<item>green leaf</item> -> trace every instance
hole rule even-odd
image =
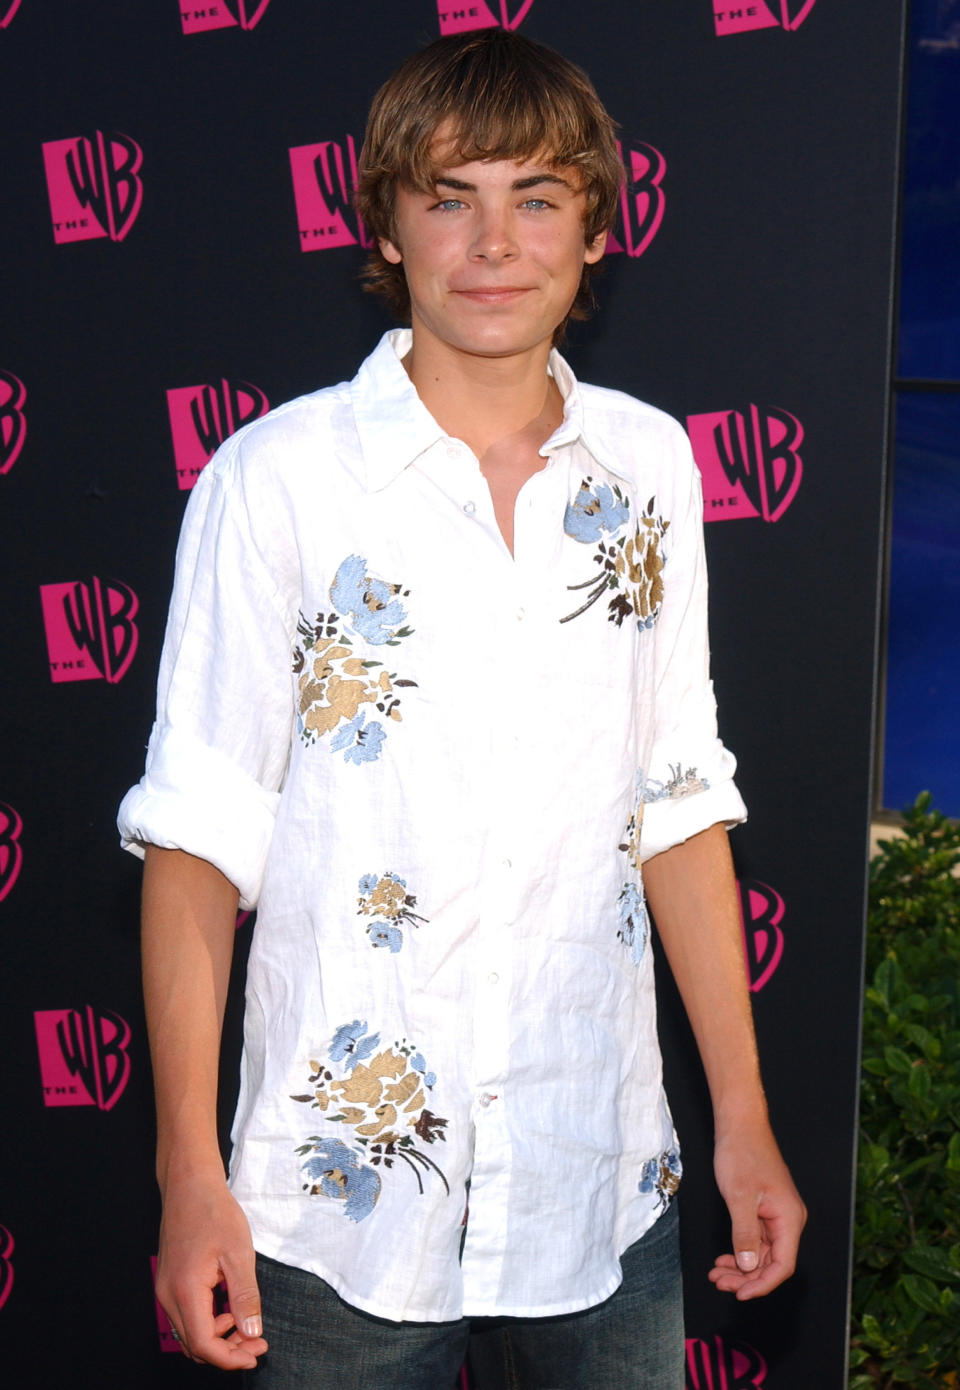
[[[888,957],[876,969],[873,979],[873,986],[885,1006],[889,1008],[892,988],[896,978],[896,966],[894,961]]]
[[[883,1056],[891,1072],[900,1073],[906,1075],[910,1072],[912,1065],[910,1057],[901,1049],[890,1046],[883,1048]]]
[[[867,1057],[863,1063],[863,1069],[872,1075],[887,1076],[889,1069],[885,1061],[875,1057]]]
[[[938,1315],[941,1313],[940,1292],[930,1280],[921,1276],[909,1275],[903,1275],[898,1284],[915,1304],[924,1311]]]
[[[949,1171],[960,1171],[960,1128],[951,1137],[947,1147],[947,1159],[946,1166]]]
[[[939,1040],[933,1036],[927,1028],[915,1023],[906,1023],[904,1030],[908,1038],[929,1058],[933,1058],[939,1055],[941,1048]]]
[[[913,1270],[933,1280],[943,1282],[960,1283],[960,1263],[941,1247],[916,1245],[903,1251],[903,1261]]]
[[[930,1095],[932,1084],[929,1070],[923,1062],[918,1062],[913,1065],[908,1078],[907,1087],[909,1094],[919,1100],[927,1100]]]

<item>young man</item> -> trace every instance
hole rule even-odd
[[[612,125],[584,74],[541,46],[497,29],[437,42],[405,64],[375,98],[362,157],[359,208],[378,243],[370,276],[412,323],[386,336],[352,382],[294,401],[231,437],[197,483],[185,520],[146,775],[120,809],[125,843],[146,847],[143,966],[159,1110],[158,1173],[164,1199],[158,1292],[187,1355],[230,1369],[258,1367],[256,1384],[288,1390],[437,1390],[455,1379],[471,1329],[495,1327],[523,1387],[682,1387],[682,1333],[674,1203],[681,1163],[660,1079],[647,899],[699,1043],[716,1113],[716,1177],[731,1214],[733,1253],[719,1256],[710,1278],[742,1300],[765,1294],[790,1274],[805,1213],[769,1129],[751,1023],[726,827],[744,816],[716,723],[708,660],[699,480],[681,429],[665,415],[619,393],[579,385],[552,346],[570,312],[581,313],[614,215],[621,174]],[[248,972],[244,1059],[229,1189],[222,1173],[215,1123],[217,1052],[238,898],[259,912]],[[214,1316],[211,1290],[224,1277],[232,1313]]]

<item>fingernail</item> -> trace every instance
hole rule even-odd
[[[757,1265],[757,1256],[755,1252],[751,1251],[742,1251],[737,1254],[737,1264],[740,1270],[746,1272],[754,1270]]]
[[[246,1318],[242,1321],[241,1330],[244,1336],[250,1338],[259,1338],[262,1334],[262,1321],[260,1316]]]

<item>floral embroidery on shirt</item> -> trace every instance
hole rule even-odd
[[[564,532],[584,544],[592,544],[600,540],[603,534],[618,531],[629,518],[630,510],[629,502],[618,485],[598,484],[591,489],[592,478],[588,477],[581,482],[576,498],[565,509]]]
[[[640,838],[645,804],[671,799],[679,799],[698,792],[709,790],[710,784],[708,779],[699,775],[696,768],[683,769],[681,764],[669,764],[670,778],[665,782],[647,777],[643,769],[638,770],[636,776],[636,802],[624,834],[624,841],[618,846],[620,850],[626,852],[630,863],[634,868],[639,868],[641,863]]]
[[[403,625],[407,614],[396,595],[408,596],[400,584],[392,584],[372,577],[366,573],[366,560],[358,555],[351,555],[341,562],[329,591],[331,602],[337,611],[349,619],[348,626],[372,645],[399,645],[399,640],[412,634],[412,629]]]
[[[331,740],[330,747],[333,752],[343,751],[345,761],[358,765],[364,762],[376,760],[379,756],[385,736],[383,725],[376,721],[365,724],[366,715],[362,711],[358,716],[339,729]]]
[[[662,1153],[658,1158],[649,1159],[644,1165],[638,1186],[641,1193],[646,1194],[656,1191],[658,1195],[658,1205],[665,1210],[673,1196],[678,1190],[682,1173],[682,1166],[679,1153],[676,1149],[672,1148]]]
[[[649,918],[642,888],[639,884],[629,882],[624,884],[618,897],[619,928],[617,935],[631,951],[634,964],[638,966],[642,958],[649,934]]]
[[[630,517],[630,503],[618,485],[595,484],[590,476],[581,482],[576,498],[565,507],[564,533],[585,544],[598,544],[594,559],[601,571],[578,584],[567,586],[570,591],[588,590],[586,602],[559,621],[567,622],[581,615],[608,592],[613,593],[607,604],[608,620],[619,626],[633,614],[641,631],[652,628],[658,618],[664,595],[662,541],[670,523],[654,513],[655,498],[651,497],[631,537],[625,530]]]
[[[641,863],[640,852],[640,837],[643,815],[643,803],[638,801],[631,815],[624,833],[624,840],[617,846],[620,850],[626,852],[629,862],[634,869],[639,869]]]
[[[698,792],[708,790],[710,785],[708,780],[699,776],[696,768],[683,769],[681,763],[669,766],[670,777],[667,782],[644,778],[642,772],[638,774],[638,784],[641,788],[641,800],[647,804],[668,799],[679,799]]]
[[[396,688],[416,686],[415,682],[388,672],[381,661],[358,656],[352,639],[359,638],[373,646],[396,646],[413,632],[404,622],[407,614],[397,595],[407,596],[408,591],[368,575],[364,557],[351,554],[340,564],[329,591],[333,609],[329,614],[319,613],[312,624],[301,611],[297,632],[301,640],[293,650],[293,670],[298,679],[298,732],[307,745],[332,732],[331,752],[343,752],[345,761],[358,765],[378,759],[387,732],[380,720],[366,720],[369,712],[360,706],[370,705],[387,719],[402,720]]]
[[[392,953],[400,952],[403,941],[403,934],[398,924],[402,922],[414,926],[429,920],[413,912],[417,902],[416,896],[406,892],[406,881],[389,870],[379,877],[374,874],[363,875],[359,883],[358,914],[376,918],[366,926],[367,934],[374,947],[387,948]]]
[[[344,1201],[346,1217],[358,1222],[371,1214],[380,1196],[383,1181],[377,1169],[391,1170],[399,1159],[414,1172],[420,1194],[424,1192],[423,1177],[436,1172],[449,1195],[449,1186],[439,1166],[423,1150],[422,1145],[444,1140],[447,1121],[426,1108],[426,1094],[436,1083],[436,1074],[429,1070],[422,1053],[404,1038],[378,1052],[380,1033],[369,1034],[366,1021],[354,1020],[337,1028],[328,1053],[328,1065],[311,1059],[309,1083],[313,1091],[290,1098],[320,1110],[328,1122],[337,1122],[352,1133],[349,1140],[325,1135],[312,1135],[294,1151],[306,1161],[300,1166],[307,1179],[303,1191]],[[339,1063],[346,1075],[336,1076],[330,1066]]]

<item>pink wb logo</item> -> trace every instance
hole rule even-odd
[[[759,1390],[766,1382],[767,1366],[763,1357],[749,1344],[738,1341],[726,1341],[718,1335],[709,1340],[692,1338],[686,1340],[686,1390]]]
[[[13,1237],[7,1228],[0,1224],[0,1310],[4,1306],[8,1299],[12,1289],[14,1280],[14,1268],[11,1257],[15,1246]]]
[[[102,580],[95,577],[87,582],[81,581],[43,585],[40,589],[46,635],[51,680],[55,682],[104,679],[110,683],[118,683],[129,669],[138,645],[138,630],[134,620],[139,608],[137,596],[129,586],[117,580]]]
[[[131,1035],[129,1025],[120,1015],[110,1010],[96,1010],[87,1004],[84,1008],[37,1011],[34,1017],[45,1105],[50,1107],[69,1106],[94,1106],[102,1110],[112,1109],[124,1091],[130,1075],[130,1061],[127,1050]]]
[[[624,252],[632,257],[639,257],[647,250],[659,230],[665,210],[665,197],[662,185],[667,166],[664,156],[652,145],[640,144],[625,155],[619,140],[616,146],[627,168],[627,179],[620,192],[620,206],[616,222],[607,237],[606,254]]]
[[[26,419],[23,409],[26,399],[26,389],[22,381],[11,372],[0,369],[0,474],[6,474],[17,461],[26,437]]]
[[[269,405],[266,395],[257,387],[245,381],[233,382],[225,378],[214,384],[167,390],[167,401],[179,489],[186,490],[193,487],[200,473],[222,442],[242,426],[267,412]]]
[[[0,901],[7,897],[16,882],[20,872],[22,861],[22,849],[19,842],[22,829],[22,819],[14,808],[0,801]]]
[[[512,30],[517,28],[532,8],[533,0],[520,0],[512,5],[506,0],[492,0],[492,5],[488,5],[484,0],[470,0],[466,3],[458,5],[448,0],[437,0],[437,6],[440,31],[442,36],[493,27],[501,27]]]
[[[212,3],[191,6],[181,3],[180,12],[182,32],[186,35],[229,27],[251,30],[258,24],[271,0],[212,0]]]
[[[82,136],[46,143],[43,150],[54,238],[57,244],[106,236],[115,241],[124,240],[141,209],[143,189],[139,172],[142,164],[142,149],[132,138],[119,132],[97,131],[89,138]]]
[[[358,184],[356,141],[348,134],[344,143],[329,141],[291,148],[289,152],[297,215],[301,250],[308,251],[359,244],[369,249],[373,243],[353,206],[353,195]]]
[[[724,36],[755,30],[777,27],[790,31],[798,29],[807,18],[817,0],[749,0],[744,4],[722,5],[712,0],[716,36]]]
[[[779,521],[796,496],[804,471],[799,450],[804,438],[803,426],[793,414],[774,405],[763,409],[752,403],[745,411],[728,410],[688,416],[686,422],[693,452],[702,477],[704,496],[704,522],[760,517],[769,522]]]
[[[781,963],[784,949],[784,935],[781,925],[785,911],[785,902],[776,890],[759,880],[743,879],[737,885],[740,902],[743,941],[751,992],[758,992],[767,984]]]

